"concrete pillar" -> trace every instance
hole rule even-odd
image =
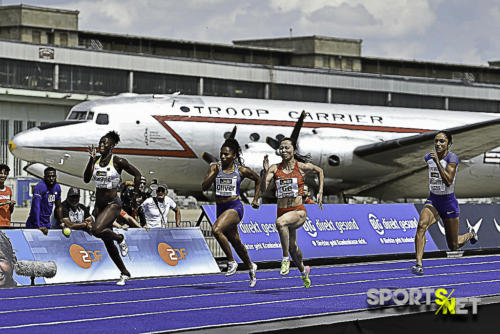
[[[59,64],[55,64],[54,68],[53,79],[53,86],[54,90],[59,90]]]
[[[198,95],[203,95],[204,89],[204,80],[201,76],[199,79],[198,86]]]
[[[129,72],[128,83],[128,92],[131,93],[133,92],[133,88],[134,72],[132,71]]]

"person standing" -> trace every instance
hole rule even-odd
[[[26,228],[33,229],[40,229],[46,236],[51,225],[50,221],[50,217],[53,211],[54,206],[55,204],[55,215],[56,220],[60,220],[62,216],[61,191],[61,187],[57,182],[56,170],[52,167],[47,167],[44,171],[44,179],[38,183],[36,185],[34,189],[30,212],[26,224]]]
[[[9,227],[11,223],[11,216],[13,212],[16,201],[12,200],[12,192],[11,188],[5,185],[6,180],[11,169],[5,164],[0,164],[0,227]]]
[[[181,212],[178,206],[171,198],[166,195],[168,188],[166,185],[158,185],[156,191],[156,195],[148,198],[143,202],[141,206],[144,211],[144,215],[146,222],[146,226],[153,228],[167,227],[167,221],[169,210],[171,209],[175,212],[176,226],[180,228],[181,216]]]

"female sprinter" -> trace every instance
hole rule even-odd
[[[255,182],[255,193],[252,207],[258,210],[259,206],[258,202],[260,191],[261,181],[259,176],[254,171],[242,165],[241,153],[241,149],[238,142],[234,139],[228,138],[223,144],[220,150],[220,162],[211,165],[207,174],[202,183],[202,190],[208,190],[212,184],[214,184],[216,204],[217,219],[212,228],[214,234],[229,261],[226,276],[235,274],[238,266],[233,256],[230,246],[231,244],[240,258],[249,267],[250,283],[250,287],[254,287],[256,283],[256,275],[257,265],[251,262],[245,247],[241,242],[238,230],[238,224],[241,220],[243,216],[243,206],[240,200],[240,187],[241,181],[245,178],[249,178]]]
[[[433,224],[442,218],[444,222],[447,243],[449,248],[453,251],[461,247],[469,240],[473,243],[477,243],[478,237],[476,231],[470,228],[468,233],[459,236],[459,206],[454,194],[455,178],[459,161],[458,157],[453,153],[449,151],[449,147],[452,143],[452,135],[446,131],[441,131],[434,137],[434,151],[425,155],[425,160],[429,168],[429,182],[430,194],[421,212],[415,238],[416,260],[416,264],[411,267],[411,272],[417,275],[423,275],[423,271],[422,260],[426,241],[425,234],[428,228]]]
[[[141,175],[139,171],[126,160],[112,154],[113,149],[120,140],[119,135],[114,131],[110,131],[100,139],[99,144],[100,157],[96,157],[96,149],[93,145],[88,148],[90,158],[84,173],[84,182],[88,184],[93,176],[96,188],[96,199],[94,211],[95,222],[91,226],[93,235],[102,239],[111,258],[121,272],[120,279],[116,285],[125,285],[126,280],[130,278],[130,273],[126,268],[113,241],[118,241],[120,248],[121,254],[124,258],[128,252],[128,245],[126,244],[124,235],[115,233],[112,229],[113,223],[120,214],[121,208],[121,201],[117,194],[118,189],[121,181],[121,172],[124,170],[134,176],[135,187],[135,191],[138,192],[140,183]]]
[[[322,210],[322,199],[324,175],[321,168],[310,163],[299,162],[297,154],[297,145],[294,139],[288,138],[283,138],[280,143],[279,150],[279,154],[282,159],[282,163],[269,166],[267,154],[264,158],[263,191],[267,189],[272,179],[274,179],[277,192],[277,216],[276,225],[280,238],[283,256],[280,273],[282,275],[287,275],[289,272],[290,261],[289,260],[289,251],[293,260],[301,273],[301,277],[306,288],[310,288],[311,282],[309,276],[310,270],[309,266],[304,267],[302,259],[302,254],[297,244],[296,235],[296,230],[302,226],[306,219],[307,213],[302,201],[304,192],[304,175],[307,173],[316,173],[319,177],[319,190],[317,196],[318,205]]]

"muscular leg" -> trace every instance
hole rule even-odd
[[[418,265],[422,265],[422,260],[424,252],[426,241],[425,234],[429,227],[433,224],[440,219],[436,209],[430,205],[425,205],[421,212],[415,238],[416,261]]]
[[[303,259],[301,250],[300,249],[297,244],[296,232],[296,228],[289,227],[289,250],[291,257],[301,273],[304,271]]]
[[[230,209],[225,211],[218,217],[216,221],[212,227],[212,230],[214,235],[229,261],[235,261],[230,247],[229,241],[225,234],[227,230],[240,221],[238,214],[236,210]]]
[[[110,227],[119,215],[121,209],[119,205],[115,204],[112,204],[105,207],[96,218],[96,220],[92,227],[92,234],[97,237],[102,239],[111,258],[122,274],[130,276],[129,272],[126,268],[122,260],[114,241],[121,242],[124,238],[124,235],[115,233]]]
[[[235,250],[238,255],[248,267],[249,268],[251,268],[252,263],[249,257],[247,250],[241,241],[238,231],[238,228],[237,223],[232,225],[224,232],[226,236]]]
[[[461,247],[468,241],[472,238],[472,233],[469,232],[465,234],[458,236],[459,228],[459,217],[456,218],[448,218],[444,219],[446,236],[447,243],[450,250],[453,251]]]
[[[123,241],[123,235],[115,233],[111,228],[113,223],[119,215],[121,209],[119,205],[115,204],[112,204],[105,207],[96,218],[96,222],[92,224],[92,234],[95,236],[104,240],[114,240],[118,242]]]
[[[288,257],[289,253],[290,239],[290,229],[296,229],[303,225],[305,221],[306,217],[306,212],[302,210],[292,211],[288,212],[277,218],[276,222],[276,226],[280,237],[281,246],[282,246],[283,257]]]

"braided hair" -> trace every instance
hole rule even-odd
[[[120,142],[120,138],[119,134],[115,131],[110,131],[103,137],[106,137],[112,140],[114,145],[116,145]]]
[[[244,161],[242,157],[242,150],[237,140],[232,138],[227,138],[221,147],[228,147],[236,156],[235,162],[236,161],[238,165],[243,166],[244,162]]]

